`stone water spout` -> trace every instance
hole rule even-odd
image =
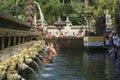
[[[13,74],[8,73],[7,75],[7,79],[12,80],[21,80],[22,77],[17,73]]]
[[[25,73],[33,73],[34,77],[38,79],[38,76],[34,69],[28,66],[28,68],[24,70],[19,72],[20,75],[27,80],[28,80],[26,75],[28,75]]]
[[[28,68],[29,66],[27,64],[23,63],[18,63],[18,67],[22,70],[24,70]]]
[[[30,58],[25,58],[25,63],[28,64],[32,63],[33,60]]]
[[[25,57],[24,60],[25,63],[31,67],[33,67],[31,68],[37,67],[38,71],[39,70],[39,66],[35,60],[33,59],[37,57],[29,58],[31,57]],[[33,66],[34,63],[35,66]]]
[[[6,77],[7,75],[6,79],[7,78],[10,80],[19,80],[23,79],[24,80],[25,76],[21,74],[25,72],[23,71],[28,71],[32,72],[35,76],[37,79],[38,77],[38,76],[34,70],[34,68],[38,68],[39,70],[39,66],[37,62],[41,62],[39,63],[42,64],[42,60],[44,57],[48,57],[48,53],[47,55],[46,50],[44,50],[44,41],[35,41],[37,42],[33,41],[35,42],[31,42],[29,46],[28,43],[26,47],[26,45],[24,46],[25,45],[17,46],[19,47],[15,49],[15,52],[11,52],[13,53],[10,58],[7,58],[6,61],[5,61],[1,63],[0,64],[0,77],[1,75],[4,76],[2,75],[7,74]],[[39,53],[40,50],[42,53]],[[32,65],[32,66],[30,65],[31,63]],[[18,49],[19,48],[21,49]]]

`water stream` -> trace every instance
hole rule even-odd
[[[37,69],[38,71],[39,69],[39,64],[38,66],[37,62],[33,61],[33,62],[35,65]]]
[[[35,77],[37,79],[39,79],[39,78],[36,72],[30,67],[27,68],[31,71],[32,71],[32,75],[33,73]],[[33,80],[35,79],[31,79],[29,80]]]
[[[42,62],[37,56],[36,59],[40,62],[38,63],[42,63]]]

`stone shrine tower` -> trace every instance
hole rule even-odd
[[[27,0],[24,8],[25,14],[25,21],[30,27],[31,25],[31,31],[34,31],[34,21],[35,9],[35,5],[33,1],[34,0]]]
[[[72,34],[71,31],[72,33],[71,28],[72,25],[71,20],[70,22],[68,15],[65,22],[66,23],[66,27],[65,25],[63,32],[67,35],[71,35]]]

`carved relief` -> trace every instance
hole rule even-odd
[[[116,30],[117,34],[120,35],[120,1],[117,1],[117,6],[115,12],[115,18]]]
[[[33,1],[32,0],[28,0],[25,5],[24,9],[25,13],[25,22],[29,25],[31,26],[31,31],[34,27],[33,23],[35,12],[35,5]]]

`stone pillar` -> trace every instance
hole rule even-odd
[[[30,36],[27,37],[29,43],[30,40]]]
[[[21,37],[19,35],[18,40],[18,44],[22,43],[21,42]]]
[[[10,47],[11,38],[12,37],[8,36],[8,47]]]
[[[30,41],[32,41],[32,36],[30,36]]]
[[[14,36],[10,36],[10,46],[14,46]]]
[[[8,36],[4,36],[4,48],[7,48],[8,46]]]
[[[29,36],[26,36],[26,42],[30,41],[28,40]]]
[[[28,36],[26,36],[26,42],[28,42]]]
[[[30,42],[32,40],[32,36],[30,36]]]
[[[24,36],[24,42],[26,42],[26,36]]]
[[[27,39],[24,41],[28,42],[28,36],[24,37]]]
[[[16,36],[16,45],[18,45],[19,36]]]
[[[5,48],[4,41],[4,36],[0,37],[2,38],[2,42],[1,49],[4,49]]]
[[[30,40],[30,36],[28,36],[28,43]]]
[[[14,40],[13,45],[16,45],[16,36],[14,36]]]
[[[23,44],[25,41],[25,37],[23,35],[22,42]]]

